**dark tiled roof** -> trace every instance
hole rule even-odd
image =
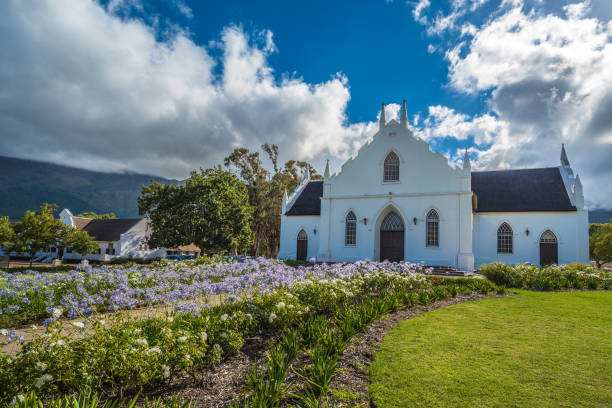
[[[542,211],[573,211],[577,210],[571,204],[558,167],[550,168],[472,172],[471,178],[472,190],[477,197],[477,212],[519,212]]]
[[[285,214],[290,216],[295,215],[320,215],[321,200],[323,189],[323,181],[310,181],[304,188],[300,194],[294,202],[292,206]]]
[[[471,182],[472,190],[477,197],[477,212],[527,212],[550,211],[576,211],[576,207],[572,206],[558,168],[549,168],[472,172]],[[302,191],[286,215],[320,215],[320,209],[323,186],[323,181],[311,181]]]
[[[86,231],[97,241],[120,241],[120,235],[127,231],[140,221],[140,219],[93,219],[82,228],[82,229]]]

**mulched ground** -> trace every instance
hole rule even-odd
[[[260,333],[255,336],[247,339],[241,353],[226,360],[206,373],[204,379],[196,381],[190,378],[177,379],[173,384],[144,391],[142,395],[155,398],[160,397],[165,399],[180,392],[182,399],[191,399],[196,407],[217,408],[227,407],[246,393],[247,380],[246,375],[252,371],[254,365],[261,365],[265,360],[265,353],[274,337],[269,333]],[[332,384],[331,407],[370,407],[367,390],[369,384],[368,368],[385,334],[396,324],[425,312],[463,302],[480,299],[491,295],[474,294],[470,296],[459,296],[453,299],[429,305],[402,310],[386,316],[369,325],[366,330],[352,339],[350,344],[338,363],[338,368],[342,370]],[[289,381],[295,380],[295,375],[290,375]],[[298,357],[297,366],[302,359]]]

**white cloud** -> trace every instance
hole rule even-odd
[[[476,166],[482,168],[556,166],[561,143],[565,143],[574,169],[581,174],[588,203],[593,206],[601,205],[612,206],[612,191],[600,187],[607,185],[612,175],[612,88],[612,23],[587,16],[589,2],[576,3],[564,8],[565,15],[523,10],[521,2],[517,6],[504,11],[478,28],[471,39],[451,46],[445,54],[450,65],[449,74],[450,85],[459,92],[484,96],[491,112],[470,117],[443,106],[431,106],[421,133],[427,138],[440,138],[447,135],[460,140],[473,136],[478,149]]]
[[[375,122],[347,125],[346,108],[350,95],[346,77],[336,73],[324,82],[311,84],[298,77],[281,76],[278,81],[267,59],[275,49],[272,33],[268,31],[248,35],[238,26],[225,27],[216,44],[222,55],[213,58],[211,50],[197,45],[179,28],[165,41],[159,41],[152,27],[137,19],[122,19],[111,12],[140,5],[136,0],[113,1],[106,9],[93,1],[75,0],[24,3],[16,0],[0,2],[0,37],[0,84],[0,151],[11,156],[50,160],[92,169],[141,171],[172,177],[184,177],[191,169],[218,164],[234,147],[246,146],[257,150],[262,143],[278,143],[282,158],[310,159],[328,156],[347,158],[376,128]]]

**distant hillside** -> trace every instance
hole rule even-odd
[[[138,217],[137,200],[143,184],[148,184],[153,180],[163,183],[173,183],[177,181],[155,176],[138,174],[107,173],[91,171],[43,162],[19,159],[0,156],[0,216],[8,216],[12,218],[20,218],[26,210],[37,210],[44,202],[57,204],[59,209],[68,208],[76,215],[80,212],[89,211],[100,213],[114,212],[119,218]]]
[[[612,219],[612,210],[604,209],[597,209],[593,210],[589,210],[589,223],[610,223]]]

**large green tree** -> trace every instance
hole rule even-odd
[[[14,241],[15,235],[14,231],[8,217],[0,217],[0,249],[5,249],[10,248],[14,245]]]
[[[57,206],[53,204],[44,204],[38,212],[27,211],[23,217],[13,225],[14,236],[12,244],[8,250],[23,254],[28,254],[31,266],[36,253],[43,250],[48,247],[55,246],[59,240],[66,233],[66,226],[61,220],[54,218],[53,213]]]
[[[590,258],[596,262],[597,268],[606,263],[612,262],[612,224],[590,224],[589,228]]]
[[[74,251],[81,255],[81,260],[87,255],[93,253],[99,249],[99,243],[92,238],[87,231],[82,230],[72,227],[68,227],[66,235],[66,240],[65,245],[72,249]]]
[[[138,200],[140,214],[148,216],[151,223],[152,233],[148,241],[150,246],[171,248],[194,243],[204,251],[225,252],[230,250],[235,253],[244,250],[250,245],[252,210],[249,204],[249,194],[246,186],[236,175],[218,168],[194,171],[183,185],[167,185],[154,182],[148,186],[143,186],[141,195]]]
[[[282,199],[284,191],[292,192],[300,182],[301,174],[308,169],[312,181],[322,179],[310,164],[304,161],[289,160],[281,167],[278,162],[278,147],[274,145],[264,144],[262,148],[271,164],[269,171],[262,162],[259,152],[252,152],[245,148],[237,148],[224,160],[224,164],[235,171],[247,185],[249,194],[249,202],[254,211],[252,227],[254,237],[251,252],[256,255],[261,254],[268,256],[275,256],[278,250],[280,241],[280,217],[282,210]]]

